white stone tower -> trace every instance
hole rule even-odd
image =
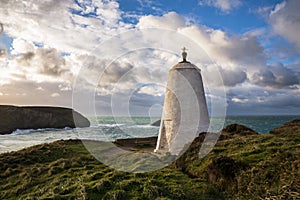
[[[207,131],[209,126],[209,119],[203,84],[201,73],[199,68],[186,60],[187,55],[186,48],[183,48],[182,56],[184,60],[177,64],[169,71],[166,91],[162,116],[157,144],[155,151],[159,153],[166,153],[168,152],[174,155],[178,155],[183,150],[185,146],[190,144],[199,133]]]

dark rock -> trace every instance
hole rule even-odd
[[[160,126],[161,120],[158,120],[154,122],[150,125],[155,126]]]
[[[233,124],[229,125],[223,129],[220,138],[220,140],[232,138],[235,136],[243,136],[254,135],[258,135],[258,133],[251,129],[243,125],[237,124]]]
[[[300,132],[300,120],[298,119],[292,121],[285,123],[285,124],[270,131],[271,134],[299,134]]]
[[[157,137],[155,135],[154,137],[140,138],[134,138],[120,139],[116,139],[113,143],[120,147],[126,149],[131,149],[131,150],[144,148],[151,149],[151,151],[155,151],[154,150],[156,146],[157,141]]]
[[[29,129],[52,128],[63,128],[68,127],[72,128],[79,127],[86,127],[90,126],[90,121],[79,113],[69,108],[55,107],[38,107],[34,106],[30,107],[23,107],[0,105],[0,115],[1,119],[0,124],[0,134],[9,134],[18,129]]]

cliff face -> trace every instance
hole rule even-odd
[[[79,127],[89,127],[90,123],[87,118],[86,118],[79,113],[69,108],[55,107],[26,107],[6,106],[2,105],[0,108],[0,134],[9,134],[18,129],[28,129],[51,128],[63,128],[68,127],[72,128]],[[76,125],[74,122],[75,119]]]

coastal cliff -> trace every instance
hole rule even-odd
[[[72,128],[79,127],[88,127],[90,124],[89,120],[83,116],[79,113],[69,108],[57,107],[38,107],[34,106],[28,107],[21,107],[4,105],[0,105],[0,134],[9,134],[18,129],[29,129],[52,128],[63,128],[68,127]]]

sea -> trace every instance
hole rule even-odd
[[[65,139],[63,140],[72,139],[83,139],[105,141],[113,141],[120,138],[125,138],[146,137],[157,136],[159,131],[159,127],[153,126],[151,124],[160,119],[157,117],[121,117],[99,116],[89,120],[95,122],[91,127],[83,128],[78,128],[72,129],[67,127],[63,129],[51,129],[51,128],[32,130],[34,129],[24,130],[19,130],[7,135],[0,135],[0,153],[15,151],[24,148],[39,144],[52,142],[58,140]],[[212,126],[216,126],[216,131],[230,124],[236,123],[244,125],[252,129],[261,134],[269,133],[269,131],[281,125],[294,119],[300,119],[300,116],[228,116],[224,117],[211,117]]]

